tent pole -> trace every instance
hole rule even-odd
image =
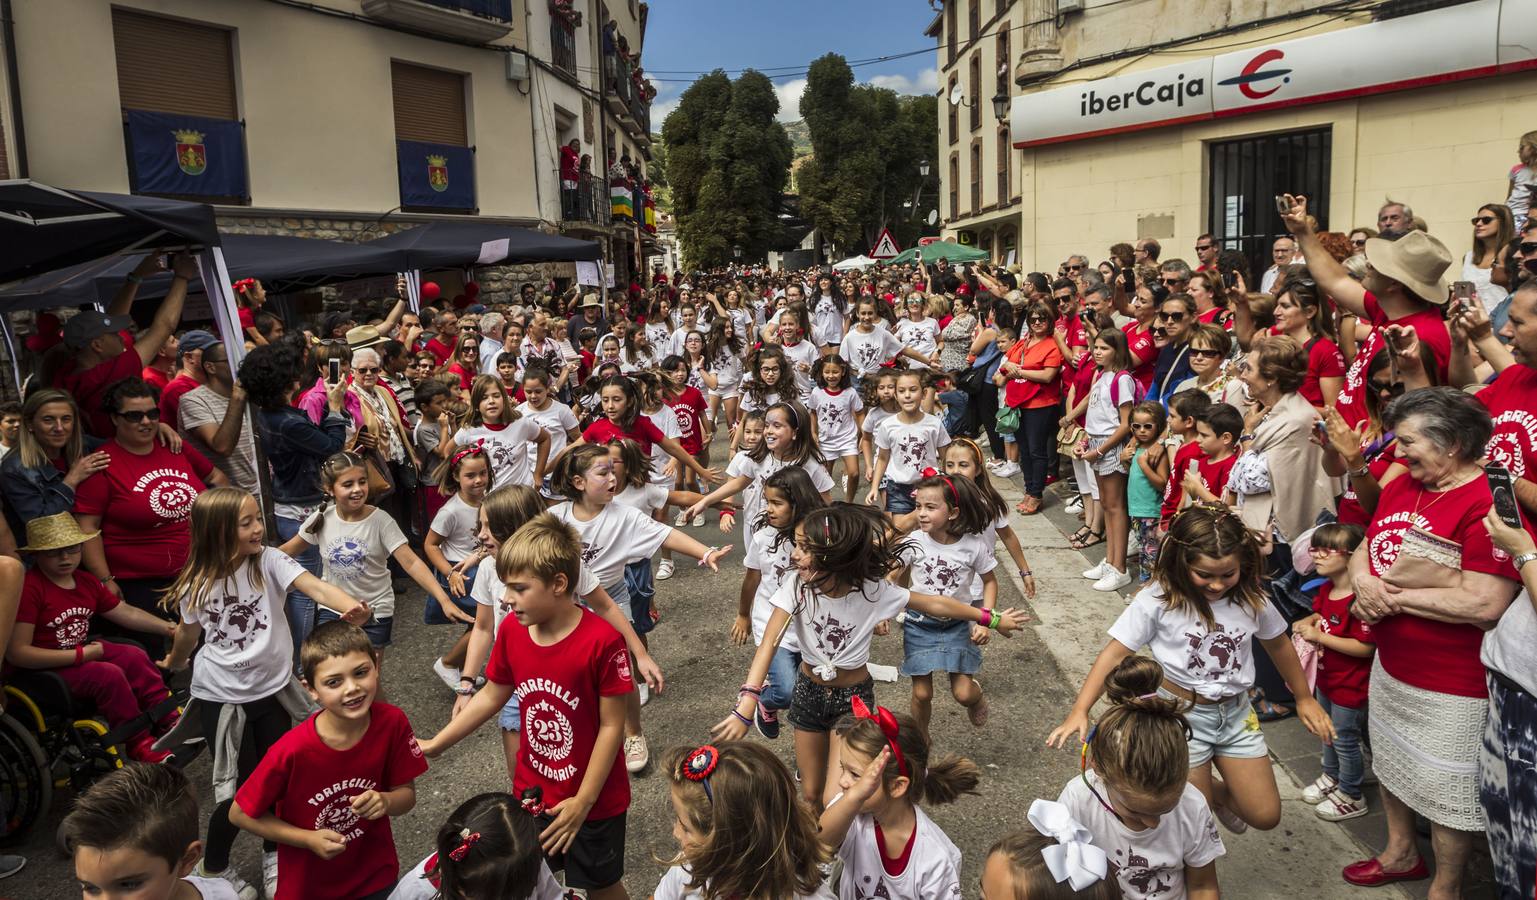
[[[238,312],[231,282],[220,247],[207,247],[197,254],[201,277],[218,332],[224,345],[232,376],[237,376],[245,354],[244,337],[239,327]],[[258,478],[258,493],[256,498],[269,534],[277,534],[272,507],[272,490],[269,462],[248,404],[242,426],[252,438]]]
[[[10,317],[10,313],[0,313],[0,333],[3,337],[10,360],[18,398],[23,394],[23,384],[14,330]]]

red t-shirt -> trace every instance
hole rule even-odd
[[[1070,354],[1063,361],[1063,376],[1070,378],[1075,374],[1079,366],[1074,348],[1088,346],[1087,332],[1080,315],[1076,314],[1070,317],[1058,316],[1053,328],[1065,330],[1065,342]],[[1082,360],[1085,368],[1093,368],[1092,362],[1085,353]],[[1021,324],[1021,332],[1025,330]]]
[[[480,373],[473,369],[467,371],[457,362],[449,367],[447,371],[458,376],[461,390],[468,390],[471,388],[474,378]]]
[[[162,422],[179,431],[179,405],[182,398],[185,394],[200,386],[199,382],[184,373],[179,373],[170,380],[162,391],[159,404]]]
[[[1381,577],[1397,559],[1406,530],[1412,526],[1461,544],[1461,569],[1519,581],[1508,554],[1493,545],[1482,521],[1493,502],[1487,482],[1481,477],[1454,489],[1439,494],[1428,491],[1415,479],[1407,475],[1395,479],[1383,488],[1374,519],[1366,535],[1371,573]],[[1374,628],[1382,666],[1392,677],[1421,689],[1468,697],[1485,697],[1486,691],[1480,648],[1484,632],[1474,625],[1436,622],[1408,613],[1401,613],[1382,620]]]
[[[605,417],[596,419],[581,435],[587,443],[604,444],[615,438],[635,440],[642,452],[649,455],[652,444],[661,442],[665,437],[652,421],[644,415],[638,415],[629,430],[624,430]]]
[[[36,567],[26,573],[16,616],[17,623],[30,623],[34,625],[32,646],[48,650],[71,649],[87,642],[92,616],[109,611],[121,602],[91,574],[79,568],[74,573],[76,585],[73,590],[62,588],[49,579]]]
[[[1507,468],[1515,477],[1537,482],[1537,408],[1537,369],[1517,363],[1507,368],[1492,382],[1475,395],[1488,410],[1494,421],[1493,434],[1484,453],[1489,460]]]
[[[101,406],[108,387],[120,380],[141,375],[143,364],[135,350],[129,347],[117,356],[83,371],[76,368],[68,368],[57,376],[55,385],[71,394],[75,399],[90,433],[101,438],[111,437],[115,430],[109,415]]]
[[[703,451],[703,441],[702,422],[707,413],[707,406],[703,396],[696,387],[685,386],[684,390],[674,399],[667,401],[675,417],[682,435],[679,442],[685,451],[691,455],[697,455]]]
[[[1198,322],[1207,324],[1216,322],[1223,327],[1229,330],[1232,328],[1230,317],[1220,322],[1217,320],[1226,314],[1227,310],[1221,307],[1215,307],[1204,312],[1198,313],[1197,318]]]
[[[75,513],[101,516],[103,545],[111,573],[119,578],[161,578],[175,575],[186,563],[190,542],[189,516],[196,497],[206,488],[205,480],[214,467],[208,460],[188,445],[177,455],[155,441],[150,452],[141,456],[129,452],[113,439],[99,448],[110,456],[109,467],[82,481],[76,491]]]
[[[254,309],[244,306],[239,306],[237,310],[237,316],[240,328],[243,334],[249,329],[255,328],[254,319]]]
[[[1345,376],[1346,372],[1344,358],[1337,345],[1326,337],[1314,338],[1307,346],[1308,360],[1306,376],[1298,392],[1314,407],[1324,407],[1325,401],[1320,384],[1320,378],[1337,378]]]
[[[1368,418],[1364,394],[1369,389],[1365,383],[1370,360],[1384,347],[1381,327],[1392,324],[1409,326],[1416,331],[1419,339],[1429,345],[1435,358],[1440,382],[1445,383],[1451,346],[1449,334],[1439,309],[1424,310],[1396,319],[1387,319],[1374,295],[1367,291],[1364,302],[1368,321],[1374,326],[1367,338],[1359,347],[1346,376],[1336,407],[1347,423],[1353,427]]]
[[[147,383],[159,389],[163,392],[170,381],[170,377],[163,372],[153,367],[144,367],[141,372],[141,378]]]
[[[423,349],[433,355],[437,362],[437,366],[442,366],[452,356],[453,350],[451,346],[442,342],[439,338],[435,336],[424,345]]]
[[[537,644],[516,618],[508,617],[499,630],[484,673],[489,682],[512,686],[520,701],[521,726],[512,793],[519,797],[528,787],[539,787],[546,806],[552,806],[578,793],[590,763],[600,724],[599,697],[628,695],[634,688],[626,647],[618,632],[589,610],[583,609],[577,626],[567,637],[548,647]],[[631,790],[623,760],[617,751],[612,767],[589,817],[604,820],[627,811]]]
[[[1317,686],[1333,704],[1359,709],[1366,705],[1371,664],[1371,657],[1356,657],[1325,647],[1320,647]],[[1317,627],[1329,635],[1372,643],[1374,639],[1371,627],[1352,616],[1349,611],[1354,598],[1353,593],[1337,598],[1329,598],[1334,585],[1327,581],[1319,588],[1312,609],[1321,616]]]
[[[388,815],[375,820],[360,819],[352,810],[351,801],[368,790],[389,791],[410,783],[429,769],[405,713],[389,703],[374,702],[367,732],[350,750],[339,750],[327,746],[316,731],[317,713],[284,735],[274,744],[236,794],[235,801],[246,815],[257,818],[271,813],[290,825],[312,831],[328,829],[343,835],[347,848],[332,860],[323,860],[307,849],[278,844],[278,900],[325,898],[348,900],[389,889],[399,876],[399,865]]]
[[[1348,476],[1345,490],[1338,505],[1337,520],[1340,524],[1355,524],[1365,528],[1371,520],[1361,504]],[[1367,462],[1368,469],[1374,480],[1380,481],[1387,471],[1396,461],[1396,453],[1386,450]]]
[[[1165,486],[1160,513],[1161,523],[1165,528],[1178,511],[1183,499],[1182,481],[1190,466],[1205,458],[1197,442],[1193,440],[1180,446],[1172,458],[1169,476]]]
[[[1158,353],[1150,328],[1140,326],[1138,322],[1134,321],[1122,327],[1128,342],[1128,347],[1135,364],[1131,371],[1140,393],[1145,394],[1153,381]]]
[[[1237,454],[1233,453],[1223,460],[1214,462],[1210,460],[1203,454],[1197,457],[1196,464],[1198,474],[1205,487],[1215,495],[1220,502],[1226,487],[1230,473],[1237,459]]]

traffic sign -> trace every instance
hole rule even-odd
[[[889,259],[898,255],[900,250],[888,229],[883,229],[869,256],[874,259]]]

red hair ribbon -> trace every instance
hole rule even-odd
[[[462,450],[458,451],[450,460],[450,467],[456,466],[461,460],[470,455],[481,454],[485,452],[481,442],[465,446]]]
[[[892,369],[896,368],[896,359],[894,358],[881,363],[880,362],[879,368],[888,369]]]
[[[909,777],[908,766],[897,742],[900,731],[898,724],[890,710],[877,705],[873,714],[861,696],[855,695],[851,700],[851,708],[855,719],[866,719],[875,722],[885,737],[897,765],[899,774],[904,777]]]
[[[536,817],[541,815],[547,810],[542,801],[542,789],[535,786],[524,789],[520,798],[520,804],[527,813]]]
[[[927,467],[920,473],[924,479],[937,477],[941,478],[947,486],[958,508],[960,502],[957,490],[949,477],[944,475],[933,467]]]
[[[235,292],[243,295],[253,290],[256,284],[256,279],[252,278],[244,278],[234,282],[232,286]]]
[[[713,805],[713,796],[709,782],[709,778],[717,768],[720,758],[720,752],[715,746],[706,744],[696,749],[685,758],[680,767],[680,774],[686,779],[702,786],[709,800]]]
[[[467,828],[460,831],[460,844],[449,853],[449,857],[456,862],[462,861],[469,851],[473,847],[480,841],[482,835],[478,832],[472,832]]]

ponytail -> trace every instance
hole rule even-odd
[[[1190,728],[1183,713],[1189,708],[1187,702],[1158,693],[1164,678],[1163,666],[1148,656],[1132,655],[1122,660],[1106,677],[1106,696],[1112,707],[1101,716],[1090,735],[1089,744],[1096,773],[1107,785],[1126,788],[1145,796],[1165,797],[1179,790],[1188,781]]]
[[[883,785],[888,787],[897,778],[905,775],[909,782],[905,796],[913,806],[923,802],[942,804],[953,802],[965,794],[976,794],[981,775],[979,767],[972,760],[953,755],[947,755],[931,763],[929,757],[932,747],[928,738],[915,719],[907,714],[878,709],[878,714],[896,722],[896,735],[889,738],[875,719],[851,715],[843,718],[837,725],[843,745],[873,760],[882,750],[893,744],[896,751],[889,758],[883,776]]]
[[[328,457],[319,469],[318,476],[326,497],[319,509],[304,530],[306,534],[318,537],[322,531],[325,515],[334,502],[332,491],[343,472],[353,468],[364,469],[366,475],[366,463],[363,457],[350,451],[342,451]]]

